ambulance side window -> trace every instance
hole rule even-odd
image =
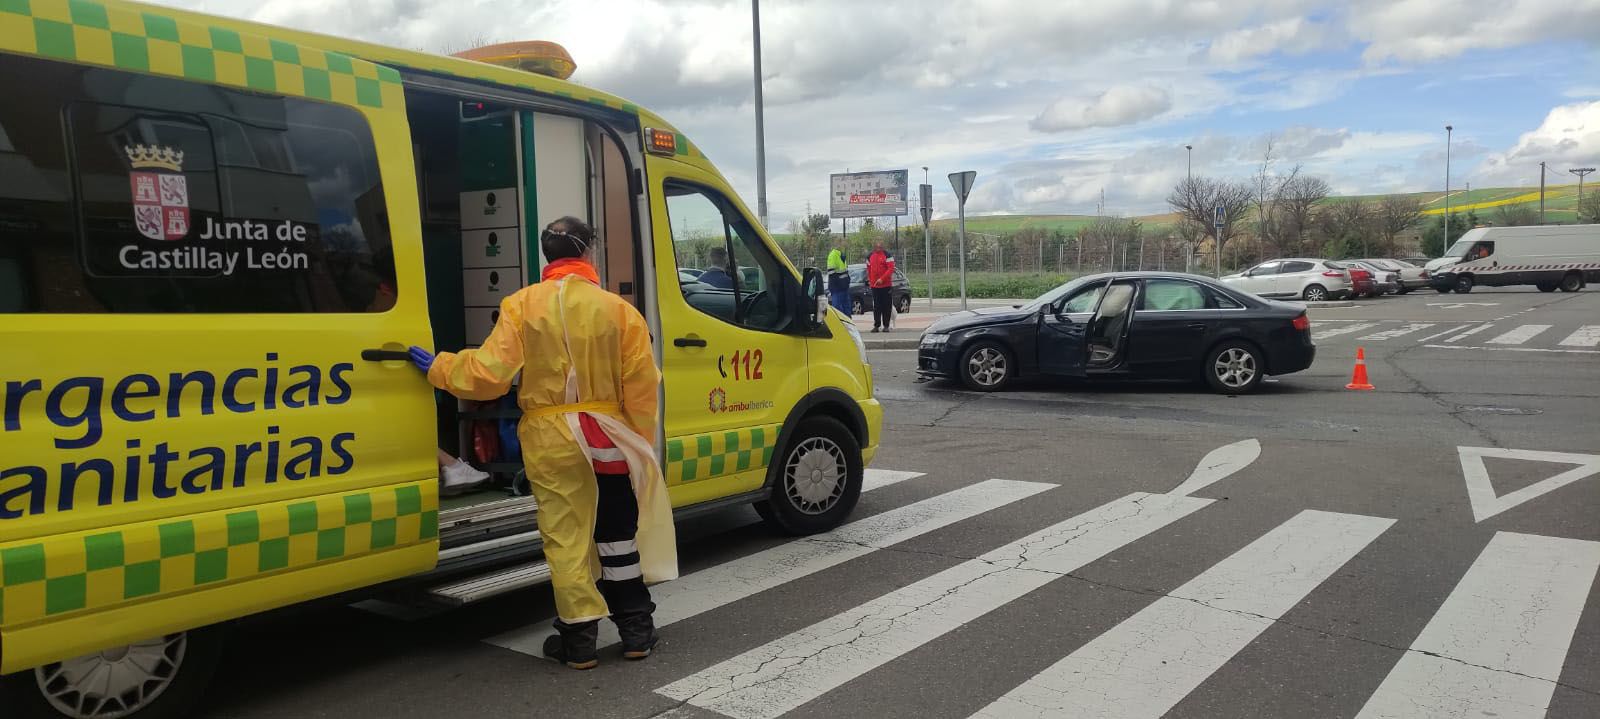
[[[0,313],[378,313],[392,307],[397,293],[386,208],[373,140],[361,113],[340,105],[231,89],[196,82],[13,56],[0,65],[0,96],[28,99],[0,104]]]
[[[787,309],[789,299],[784,268],[741,214],[718,193],[687,184],[667,183],[666,201],[682,294],[691,307],[728,323],[763,331],[779,332],[788,328],[792,320]]]

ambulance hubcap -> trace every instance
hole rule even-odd
[[[793,506],[802,513],[812,515],[824,513],[836,505],[844,493],[848,468],[843,451],[837,444],[826,438],[815,437],[805,441],[792,452],[785,473],[785,494]]]
[[[76,719],[115,719],[132,715],[152,703],[171,685],[185,656],[188,635],[178,633],[48,665],[35,670],[36,682],[52,707],[64,715]]]

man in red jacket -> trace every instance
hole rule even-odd
[[[893,308],[892,294],[894,266],[881,241],[875,247],[868,259],[867,275],[868,285],[872,292],[874,307],[874,325],[872,332],[889,332]]]

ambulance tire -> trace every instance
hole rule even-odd
[[[769,499],[754,504],[756,510],[769,526],[785,534],[800,536],[820,533],[839,527],[852,512],[859,499],[864,475],[864,467],[860,445],[854,434],[838,421],[830,417],[813,415],[801,420],[780,453],[775,454],[768,471]],[[814,488],[804,484],[813,480],[807,468],[822,471],[826,466],[816,466],[819,461],[845,467],[843,488],[834,486],[819,494],[812,493]]]
[[[131,719],[179,719],[193,717],[222,657],[225,629],[223,624],[179,633],[184,635],[182,658],[172,670],[159,694],[132,713],[114,715],[110,709],[80,713],[68,713],[58,709],[46,695],[40,670],[30,669],[0,677],[0,707],[4,707],[5,719],[61,719],[69,717],[89,719],[102,716],[122,716]],[[154,688],[147,684],[146,691]]]

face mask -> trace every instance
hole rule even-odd
[[[560,237],[568,239],[577,248],[579,256],[584,254],[589,247],[589,242],[574,234],[562,231],[558,231],[551,229],[546,229],[544,233],[545,238],[554,237]],[[541,239],[541,243],[545,240]]]

